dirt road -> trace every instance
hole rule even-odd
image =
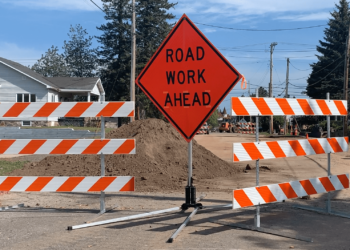
[[[223,209],[212,210],[204,209],[199,212],[173,243],[165,242],[191,211],[190,209],[184,213],[173,213],[160,216],[84,229],[67,231],[65,227],[85,222],[108,219],[179,206],[185,201],[183,192],[169,192],[158,193],[116,193],[107,195],[107,206],[118,206],[103,216],[96,218],[99,206],[99,194],[33,193],[14,193],[0,196],[2,205],[14,205],[22,202],[29,207],[12,211],[0,212],[0,249],[293,249],[349,249],[350,242],[349,235],[350,220],[333,216],[319,214],[296,209],[291,206],[297,204],[310,205],[324,208],[326,195],[313,196],[310,200],[295,199],[284,202],[262,206],[261,213],[261,226],[287,233],[300,235],[313,238],[314,242],[310,243],[272,235],[236,229],[212,223],[211,220],[222,220],[252,225],[256,208],[250,208],[237,210]],[[327,154],[309,157],[299,157],[261,161],[259,165],[268,166],[269,170],[260,172],[260,181],[261,185],[323,176],[327,176]],[[206,206],[232,203],[232,189],[255,186],[255,169],[229,178],[195,179],[195,183],[198,188],[198,195],[204,193],[208,194],[202,203]],[[232,142],[255,141],[254,136],[246,135],[212,133],[208,135],[199,135],[195,137],[198,143],[205,147],[224,160],[232,162]],[[332,208],[350,214],[350,190],[332,193]],[[349,153],[331,154],[332,174],[339,174],[349,172]],[[255,162],[238,163],[243,168],[247,164],[255,167]],[[266,138],[260,140],[276,140]]]

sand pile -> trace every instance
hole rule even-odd
[[[138,120],[128,125],[124,125],[106,135],[106,138],[136,138],[136,155],[106,155],[106,176],[130,175],[136,177],[136,191],[182,190],[185,185],[186,187],[188,157],[187,148],[188,144],[174,128],[170,124],[158,119],[149,119],[145,120]],[[10,175],[29,176],[100,176],[100,157],[95,155],[59,155],[57,156],[49,156],[37,163],[27,163],[23,169],[13,171]],[[210,179],[216,177],[227,177],[235,175],[239,170],[230,163],[222,160],[193,140],[193,172],[194,180],[199,179]]]

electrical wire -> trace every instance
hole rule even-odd
[[[307,71],[311,69],[303,69],[305,70],[299,69],[296,67],[289,61],[290,65],[293,65],[291,66],[300,71]]]

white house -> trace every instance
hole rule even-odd
[[[100,101],[104,97],[105,93],[100,78],[96,78],[92,77],[88,78],[66,77],[45,77],[18,63],[0,57],[0,102],[59,102],[74,101],[74,96],[87,96],[87,101]],[[54,122],[58,120],[58,116],[53,118],[31,118],[31,120],[40,121],[50,121]],[[17,118],[1,118],[1,121],[15,121],[19,122]],[[19,121],[23,124],[23,121]]]

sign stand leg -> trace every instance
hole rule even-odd
[[[334,211],[331,210],[331,201],[330,192],[327,193],[327,198],[326,209],[321,209],[308,206],[303,206],[297,205],[299,206],[292,206],[295,208],[312,211],[324,214],[332,215],[350,219],[350,215],[348,214],[343,213]],[[327,153],[327,164],[328,166],[327,171],[329,177],[331,174],[331,153]],[[327,138],[330,138],[330,115],[328,115],[327,118]],[[330,101],[330,95],[331,94],[327,93],[327,101]]]
[[[255,227],[260,227],[260,205],[258,205],[256,206],[256,210],[255,223]],[[256,160],[256,186],[259,187],[259,160],[260,159]],[[259,116],[257,116],[256,119],[256,142],[259,143]],[[258,90],[256,94],[258,97]]]

